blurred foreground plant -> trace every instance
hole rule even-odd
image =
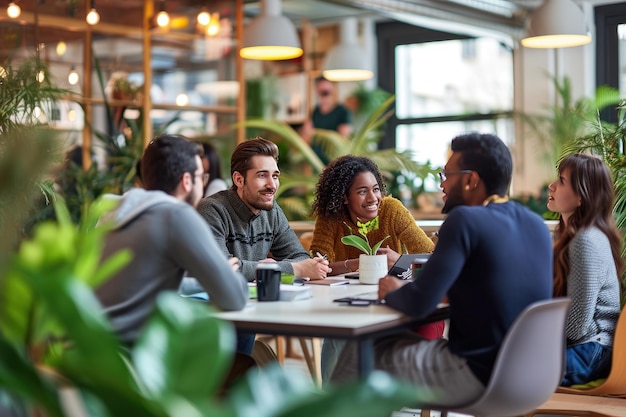
[[[49,417],[173,417],[177,416],[206,417],[305,417],[358,415],[364,417],[387,415],[403,406],[416,406],[418,390],[414,387],[399,383],[383,373],[375,372],[363,381],[322,391],[314,387],[310,377],[293,371],[287,372],[277,364],[252,370],[223,396],[220,389],[233,359],[236,334],[232,325],[215,317],[211,307],[202,302],[183,298],[167,291],[159,296],[152,316],[131,351],[121,346],[90,287],[97,285],[121,267],[129,259],[130,253],[120,252],[104,264],[99,264],[105,228],[94,227],[98,215],[109,208],[97,203],[90,207],[81,226],[73,226],[63,205],[57,207],[59,223],[47,222],[36,226],[33,239],[25,241],[11,259],[1,294],[12,294],[0,303],[0,393],[8,394],[13,399],[11,413],[22,416],[45,415]],[[70,410],[68,400],[73,393],[79,407]],[[0,414],[7,411],[0,402]]]

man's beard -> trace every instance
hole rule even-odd
[[[273,207],[275,199],[270,200],[272,201],[254,201],[250,203],[251,206],[257,209],[266,211],[270,211]]]
[[[443,207],[441,211],[444,214],[446,214],[455,207],[461,205],[465,205],[465,202],[463,196],[461,183],[459,181],[458,185],[450,189],[446,195],[446,200]]]
[[[192,207],[197,208],[198,205],[201,199],[201,195],[200,197],[194,192],[195,188],[194,188],[187,194],[185,198],[185,202],[191,205]]]

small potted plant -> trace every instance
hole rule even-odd
[[[115,72],[111,77],[107,87],[111,99],[116,100],[122,100],[133,101],[141,99],[141,87],[128,79],[128,75],[123,72]]]
[[[368,222],[362,222],[357,218],[358,235],[353,234],[352,228],[345,223],[351,234],[341,238],[343,244],[354,247],[360,250],[364,253],[359,256],[359,281],[363,284],[378,284],[379,279],[385,276],[387,272],[387,257],[385,254],[377,255],[378,250],[389,235],[386,236],[372,247],[366,235],[371,231],[377,230],[379,226],[378,216]]]

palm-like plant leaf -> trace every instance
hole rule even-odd
[[[277,120],[251,119],[233,126],[238,126],[242,125],[248,128],[255,128],[264,129],[276,133],[301,152],[314,169],[319,172],[323,169],[324,165],[317,155],[313,151],[310,147],[295,130],[285,123]]]

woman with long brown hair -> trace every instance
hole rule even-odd
[[[573,302],[566,323],[567,349],[566,372],[561,385],[567,386],[586,383],[607,376],[610,370],[613,339],[617,320],[620,313],[620,277],[624,267],[620,254],[622,239],[616,227],[612,213],[614,201],[614,187],[610,172],[606,164],[594,155],[574,154],[564,158],[558,166],[558,179],[549,186],[548,209],[561,214],[559,224],[555,230],[554,255],[554,296],[569,296]]]

